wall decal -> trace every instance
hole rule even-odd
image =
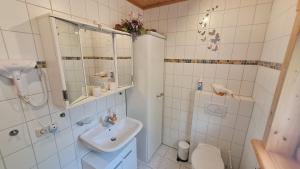
[[[199,23],[198,28],[198,32],[201,37],[201,41],[204,42],[208,41],[208,45],[207,48],[212,51],[217,51],[219,48],[219,43],[221,39],[220,37],[220,33],[215,29],[211,29],[208,27],[211,13],[215,11],[219,6],[217,4],[216,6],[207,10],[206,9],[206,13],[202,19]]]

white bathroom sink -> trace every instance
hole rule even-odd
[[[82,142],[94,151],[111,152],[118,150],[124,146],[137,135],[142,128],[143,126],[141,122],[137,120],[130,118],[127,117],[119,121],[114,125],[110,127],[104,127],[101,125],[91,129],[84,133],[79,137]]]

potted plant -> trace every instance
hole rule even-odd
[[[141,13],[140,15],[139,13],[137,17],[134,17],[132,12],[130,12],[129,17],[131,19],[122,19],[120,24],[116,24],[115,27],[116,30],[124,31],[129,33],[133,35],[133,37],[135,37],[146,33],[147,31],[143,26],[143,21]]]

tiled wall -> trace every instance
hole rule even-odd
[[[192,118],[191,151],[197,146],[199,142],[211,144],[220,147],[225,165],[229,167],[228,153],[231,151],[232,160],[234,169],[239,169],[239,166],[246,136],[253,109],[254,101],[251,97],[247,97],[237,96],[234,97],[230,96],[219,96],[214,94],[210,92],[201,92],[197,91],[195,94],[194,105]]]
[[[117,94],[70,110],[60,110],[54,107],[51,102],[51,98],[49,98],[49,103],[38,108],[34,108],[22,102],[17,96],[11,82],[3,77],[0,77],[0,106],[1,110],[0,129],[0,169],[75,169],[80,168],[80,158],[89,151],[77,142],[77,136],[95,124],[98,120],[94,120],[92,124],[80,127],[74,123],[88,116],[96,117],[104,113],[110,108],[122,116],[125,116],[125,96]],[[46,13],[53,13],[79,19],[92,19],[109,26],[113,26],[115,23],[120,22],[120,18],[127,18],[129,11],[140,12],[144,12],[125,0],[23,0],[1,0],[0,7],[0,59],[28,59],[43,60],[43,52],[40,41],[40,37],[37,24],[34,18]],[[24,77],[24,83],[27,93],[31,95],[33,102],[37,103],[41,101],[43,97],[41,84],[35,70]],[[51,134],[38,138],[35,135],[35,129],[47,125],[52,122],[57,122],[59,131],[55,134]],[[15,129],[19,130],[19,134],[14,137],[9,137],[9,132]],[[65,113],[65,117],[61,118],[61,113]],[[51,94],[50,88],[48,93]]]
[[[273,97],[276,87],[277,82],[279,77],[280,71],[259,66],[255,84],[253,96],[256,102],[255,103],[252,118],[250,124],[246,141],[245,148],[241,165],[241,169],[252,169],[258,166],[255,156],[250,143],[250,140],[254,138],[262,139],[266,125],[267,120],[269,115]],[[272,11],[263,50],[261,60],[282,63],[284,59],[293,24],[296,15],[296,0],[275,0],[272,7]]]
[[[272,0],[217,0],[213,1],[207,0],[190,0],[144,11],[146,26],[152,28],[156,29],[167,36],[166,51],[166,59],[191,59],[214,60],[259,60],[262,52],[263,44],[271,10]],[[196,82],[200,80],[204,82],[204,91],[211,91],[210,83],[219,83],[234,91],[235,95],[252,96],[258,65],[226,64],[179,63],[165,62],[165,78],[164,133],[164,143],[174,147],[179,139],[189,139],[189,134],[190,122],[185,120],[191,116],[192,108],[191,109],[192,100],[191,96],[195,88]],[[209,29],[215,28],[220,34],[220,49],[216,52],[207,49],[207,42],[201,42],[201,38],[197,32],[198,24],[205,14],[206,10],[217,5],[220,7],[210,15],[209,22]]]

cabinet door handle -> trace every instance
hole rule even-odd
[[[113,168],[116,169],[121,165],[123,161],[121,161]]]
[[[123,159],[126,159],[132,152],[132,150],[130,150],[125,156]]]

